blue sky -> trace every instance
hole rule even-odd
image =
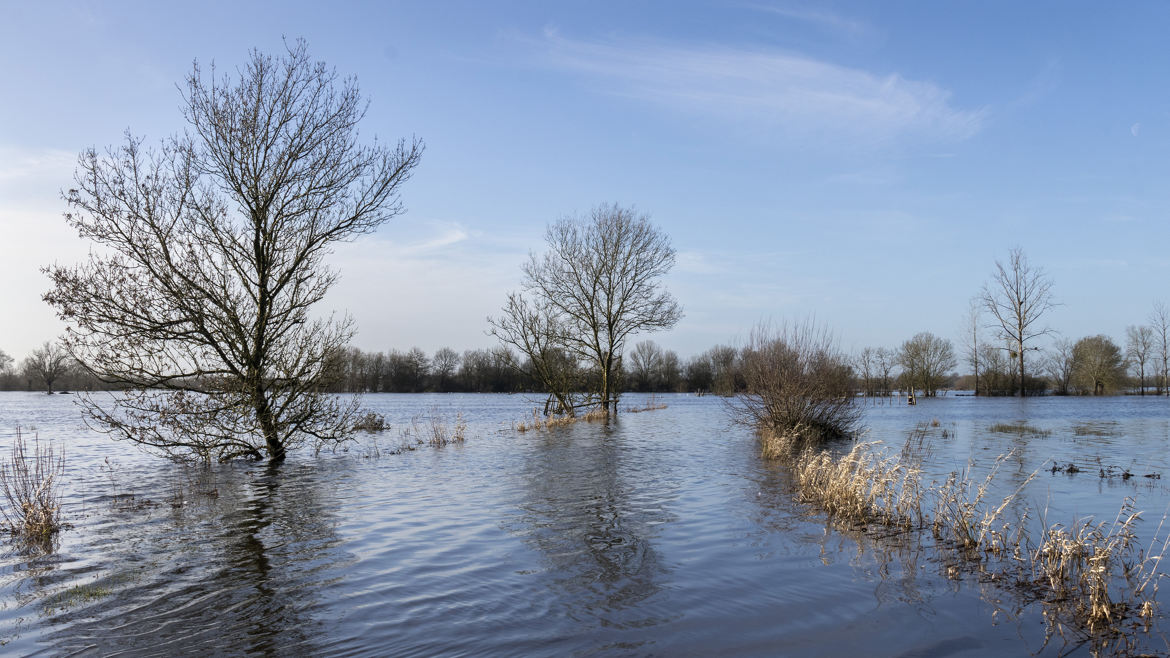
[[[635,205],[671,236],[680,256],[667,284],[687,313],[675,330],[650,337],[685,356],[744,339],[755,323],[812,317],[834,329],[846,349],[895,345],[923,330],[956,340],[968,301],[1015,245],[1052,276],[1058,302],[1048,324],[1070,338],[1105,332],[1121,342],[1126,325],[1144,323],[1155,300],[1170,300],[1170,88],[1170,4],[1008,3],[562,2],[209,3],[2,3],[0,10],[0,298],[0,348],[18,358],[62,328],[39,297],[47,286],[39,266],[80,260],[89,249],[64,225],[59,191],[69,185],[77,152],[118,142],[126,128],[153,141],[182,129],[177,86],[196,59],[231,69],[254,47],[276,53],[284,36],[306,38],[312,54],[357,79],[371,106],[361,131],[387,140],[417,134],[428,148],[403,197],[409,212],[373,235],[338,248],[333,260],[343,276],[327,303],[358,321],[357,345],[367,350],[489,347],[484,318],[498,311],[529,250],[541,250],[545,224],[604,202]]]

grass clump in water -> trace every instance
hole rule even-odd
[[[384,416],[371,411],[369,411],[357,419],[353,426],[354,431],[375,432],[381,432],[387,429],[388,426]]]
[[[7,502],[6,506],[0,509],[4,519],[4,524],[11,534],[29,548],[46,551],[51,550],[53,539],[62,526],[57,486],[64,472],[64,455],[56,453],[51,443],[42,444],[35,435],[31,455],[27,449],[21,430],[17,427],[9,462],[0,464],[0,487]]]
[[[625,411],[628,413],[637,413],[649,411],[665,409],[667,405],[658,401],[657,397],[653,394],[651,394],[646,401],[645,405],[638,407],[628,407]]]
[[[531,420],[518,422],[513,424],[513,429],[518,432],[523,433],[530,431],[549,430],[559,427],[567,426],[579,422],[604,422],[610,417],[604,409],[596,408],[580,415],[564,415],[558,416],[554,415],[542,416],[539,411],[534,409]]]
[[[830,517],[869,529],[878,526],[902,530],[929,529],[941,547],[955,547],[961,564],[966,564],[1002,583],[1012,583],[1097,638],[1121,635],[1137,619],[1148,625],[1155,615],[1160,563],[1169,542],[1159,526],[1147,552],[1137,551],[1134,528],[1140,515],[1128,497],[1113,524],[1075,523],[1069,529],[1059,524],[1045,526],[1036,542],[1028,531],[1026,508],[1013,523],[1005,515],[1039,469],[999,502],[987,501],[998,467],[1011,455],[1001,455],[982,481],[973,477],[970,468],[952,473],[943,484],[923,485],[921,471],[882,451],[878,443],[857,443],[849,452],[838,457],[828,450],[810,447],[805,430],[799,428],[787,436],[765,428],[759,432],[763,456],[786,462],[800,498],[824,510]],[[1161,541],[1163,550],[1154,555],[1153,543]],[[933,512],[928,511],[930,499],[934,501]]]
[[[987,430],[994,433],[1013,434],[1022,437],[1045,437],[1051,435],[1051,431],[1040,428],[1030,425],[1024,421],[1017,421],[1012,423],[997,423],[990,426]]]
[[[1046,583],[1051,593],[1057,600],[1069,602],[1076,617],[1095,633],[1110,631],[1127,617],[1136,616],[1148,621],[1154,616],[1158,580],[1157,567],[1165,550],[1165,541],[1161,553],[1135,561],[1137,538],[1133,528],[1142,514],[1136,510],[1134,498],[1127,498],[1112,523],[1096,523],[1091,519],[1073,524],[1068,527],[1058,524],[1047,527],[1032,557],[1031,566],[1035,580]],[[1111,593],[1114,584],[1128,589]]]

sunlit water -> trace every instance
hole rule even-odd
[[[516,433],[510,424],[529,415],[534,399],[508,395],[370,395],[363,403],[388,417],[392,430],[362,437],[343,453],[297,453],[275,472],[262,465],[238,464],[203,469],[170,463],[87,429],[68,395],[0,392],[0,436],[5,444],[17,425],[66,450],[63,504],[67,523],[54,553],[31,559],[11,550],[0,558],[0,637],[3,653],[208,653],[429,655],[492,654],[525,655],[1018,655],[1089,651],[1075,636],[1048,641],[1041,609],[928,551],[914,538],[834,525],[794,495],[785,467],[761,460],[749,430],[732,424],[720,398],[660,395],[667,409],[622,416],[609,426],[583,423],[550,431]],[[917,424],[939,420],[912,452],[933,480],[969,465],[983,473],[1001,453],[1013,454],[1000,468],[996,491],[1010,491],[1036,471],[1019,504],[1047,514],[1048,523],[1095,515],[1112,519],[1125,497],[1133,496],[1150,517],[1139,530],[1152,533],[1170,500],[1163,480],[1142,476],[1169,473],[1170,400],[1157,398],[1059,399],[946,398],[865,407],[866,440],[880,440],[898,453]],[[453,422],[457,411],[469,422],[465,444],[392,453],[413,416],[441,414]],[[1022,421],[1041,434],[992,432],[992,424]],[[1163,640],[1142,638],[1146,650],[1166,651]],[[644,404],[643,396],[627,395],[622,406]],[[1081,473],[1050,471],[1071,461]]]

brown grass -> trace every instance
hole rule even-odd
[[[461,444],[466,441],[467,424],[461,412],[457,412],[453,423],[436,408],[432,408],[426,415],[418,414],[412,417],[409,425],[399,430],[399,445],[396,449],[389,451],[389,454],[398,454],[415,450],[424,445],[437,448],[441,448],[452,444]],[[372,453],[379,457],[382,451],[375,445]]]
[[[357,431],[374,432],[381,432],[388,428],[384,416],[370,411],[359,417],[357,421],[353,424],[353,429]]]
[[[560,416],[542,416],[537,409],[533,410],[531,420],[518,422],[513,424],[513,429],[521,433],[532,431],[548,430],[573,424],[579,422],[604,422],[609,417],[602,408],[597,408],[583,414],[574,416]]]
[[[658,401],[655,395],[651,394],[646,401],[645,405],[641,407],[629,407],[624,410],[628,413],[637,413],[649,411],[665,409],[667,405]]]
[[[64,472],[64,454],[56,454],[51,443],[41,444],[38,436],[34,435],[33,449],[30,455],[21,432],[18,427],[13,442],[10,462],[0,464],[0,486],[8,505],[0,509],[4,519],[4,524],[11,534],[29,548],[47,551],[51,549],[53,539],[61,527],[59,496],[57,486]]]
[[[1023,437],[1043,437],[1051,435],[1052,431],[1043,429],[1030,425],[1023,421],[1018,421],[1013,423],[997,423],[989,426],[988,431],[996,433],[1014,434]]]
[[[904,530],[929,528],[941,547],[954,547],[960,562],[973,565],[997,582],[1018,584],[1065,618],[1097,637],[1124,632],[1128,621],[1141,620],[1148,625],[1156,612],[1156,596],[1161,576],[1157,569],[1170,541],[1159,524],[1147,551],[1138,551],[1134,528],[1140,516],[1128,497],[1112,524],[1083,521],[1068,527],[1058,524],[1044,526],[1039,541],[1033,541],[1027,526],[1028,511],[1024,509],[1014,523],[1006,514],[1039,469],[1002,500],[988,501],[989,491],[1000,465],[1011,455],[1001,455],[982,481],[973,477],[970,464],[965,470],[953,472],[942,484],[924,485],[920,469],[886,453],[879,443],[858,443],[845,455],[835,456],[829,451],[810,447],[800,427],[785,436],[765,429],[759,433],[762,451],[765,458],[783,460],[790,469],[800,499],[817,506],[833,519],[866,528],[883,527]],[[927,428],[918,427],[910,439],[920,441]]]

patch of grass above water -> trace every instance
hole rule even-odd
[[[1023,437],[1045,437],[1051,435],[1052,432],[1029,424],[1025,421],[1018,421],[1010,423],[997,423],[990,426],[987,431],[997,433],[1012,434]]]
[[[1073,429],[1074,436],[1090,436],[1107,437],[1120,436],[1122,433],[1119,429],[1117,422],[1113,421],[1099,422],[1083,422],[1074,424]]]

